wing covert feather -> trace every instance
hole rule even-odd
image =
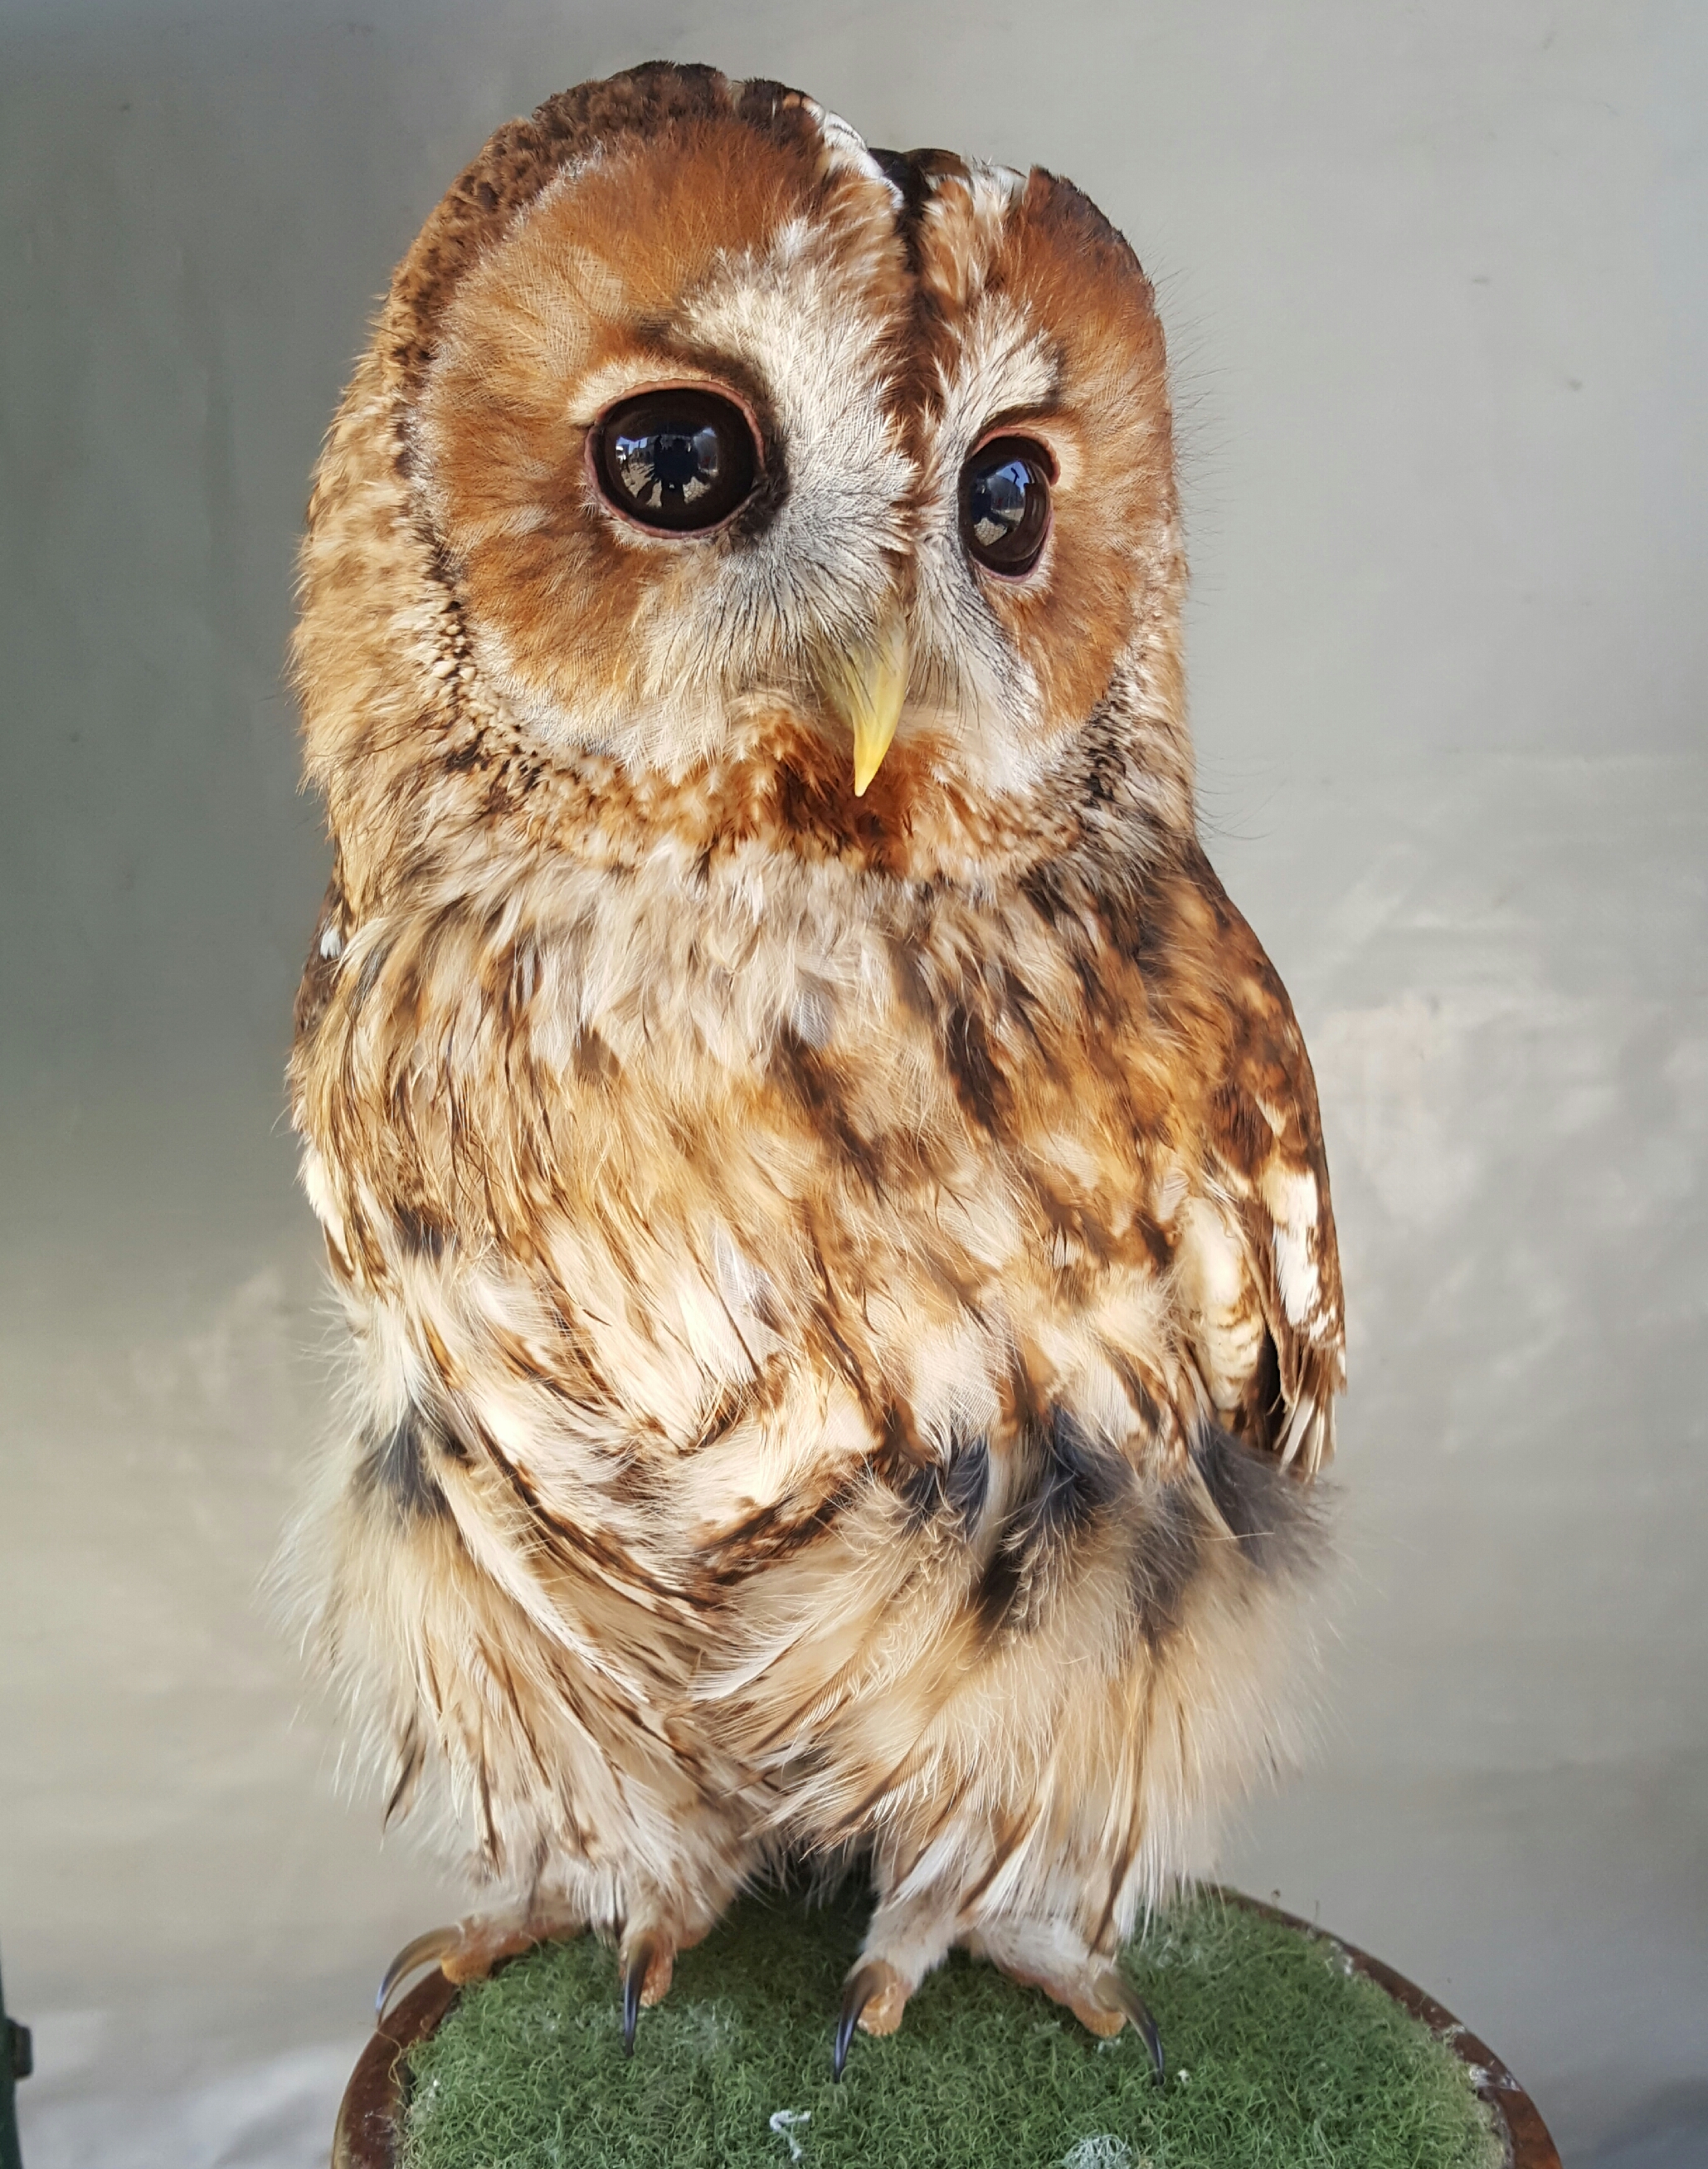
[[[1183,1207],[1175,1280],[1195,1352],[1219,1420],[1237,1435],[1311,1474],[1332,1453],[1333,1399],[1344,1385],[1344,1308],[1338,1248],[1315,1079],[1290,998],[1261,946],[1200,852],[1189,870],[1200,907],[1205,978],[1221,999],[1220,1074],[1205,1079],[1202,1188]]]

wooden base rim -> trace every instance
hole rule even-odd
[[[1447,2044],[1471,2070],[1475,2092],[1494,2113],[1505,2135],[1508,2169],[1563,2169],[1557,2150],[1533,2101],[1501,2059],[1437,2001],[1387,1964],[1301,1917],[1232,1889],[1216,1890],[1224,1900],[1288,1926],[1343,1953],[1354,1970],[1382,1987],[1395,2001]]]
[[[1560,2156],[1543,2120],[1525,2091],[1498,2056],[1434,1998],[1386,1964],[1301,1917],[1235,1891],[1209,1888],[1224,1900],[1329,1944],[1344,1954],[1354,1970],[1375,1982],[1410,2014],[1445,2042],[1471,2070],[1477,2095],[1493,2109],[1504,2134],[1508,2169],[1562,2169]],[[332,2169],[396,2169],[401,2156],[405,2051],[434,2032],[457,2000],[459,1990],[436,1968],[384,2018],[358,2061],[340,2106],[333,2145]]]

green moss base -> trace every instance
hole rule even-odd
[[[1170,2065],[1165,2090],[1153,2086],[1143,2046],[1131,2031],[1100,2044],[1048,2000],[957,1955],[921,1987],[894,2038],[856,2037],[843,2084],[831,2082],[831,2037],[843,1978],[857,1949],[867,1902],[855,1891],[811,1911],[786,1898],[747,1900],[701,1948],[681,1955],[667,2001],[642,2016],[633,2060],[622,2055],[615,1958],[593,1941],[539,1948],[462,1996],[436,2035],[411,2051],[406,2169],[1496,2169],[1503,2150],[1461,2060],[1371,1982],[1351,1974],[1337,1948],[1206,1895],[1184,1900],[1156,1921],[1127,1962],[1162,2030]]]

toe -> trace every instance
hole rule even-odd
[[[472,1919],[461,1923],[455,1943],[439,1961],[448,1979],[457,1984],[484,1979],[501,1960],[521,1953],[541,1939],[542,1931],[530,1924]]]
[[[1119,2031],[1122,2022],[1131,2022],[1144,2041],[1151,2060],[1157,2084],[1162,2085],[1165,2078],[1165,2062],[1159,2030],[1146,2003],[1120,1969],[1111,1964],[1097,1977],[1094,1986],[1098,2002],[1104,2012],[1115,2017],[1115,2024],[1109,2032]],[[1105,2030],[1093,2025],[1093,2031]]]
[[[384,1972],[375,1996],[375,2018],[383,2018],[395,1991],[406,1979],[431,1963],[443,1963],[457,1947],[461,1931],[454,1926],[429,1931],[412,1939],[394,1956]]]
[[[1146,2004],[1119,1968],[1107,1960],[1090,1959],[1083,1969],[1069,1970],[1019,1960],[1012,1949],[1004,1953],[990,1948],[987,1952],[1008,1976],[1024,1985],[1040,1988],[1057,2002],[1067,2007],[1089,2032],[1103,2039],[1113,2038],[1131,2023],[1146,2044],[1158,2084],[1163,2081],[1164,2060],[1159,2031]]]
[[[1099,2038],[1113,2038],[1122,2031],[1127,2022],[1122,2012],[1088,2000],[1082,1991],[1058,2000],[1065,2001],[1083,2026]]]
[[[569,1940],[585,1932],[585,1920],[561,1905],[540,1903],[524,1915],[469,1916],[457,1924],[428,1931],[404,1947],[387,1967],[376,1998],[376,2011],[382,2018],[399,1987],[408,1975],[436,1961],[448,1980],[458,1985],[483,1979],[500,1963],[548,1940]],[[663,1983],[669,1982],[667,1960]]]
[[[909,1993],[908,1985],[894,1969],[880,1960],[877,1966],[884,1977],[860,2013],[859,2022],[861,2030],[878,2038],[892,2034],[900,2028]]]
[[[633,2054],[637,2023],[645,1988],[656,1953],[652,1939],[643,1935],[634,1937],[625,1948],[621,1995],[623,2045],[625,2056]]]
[[[436,1961],[449,1980],[458,1985],[484,1978],[500,1960],[530,1948],[546,1931],[536,1926],[519,1921],[472,1916],[456,1925],[432,1930],[412,1940],[393,1958],[382,1978],[376,1999],[376,2012],[383,2017],[399,1986],[410,1974]]]
[[[658,1931],[634,1929],[625,1937],[621,1948],[621,2006],[625,2054],[632,2054],[640,2012],[658,2005],[671,1986],[676,1947],[668,1935]]]
[[[900,2026],[909,1993],[908,1985],[895,1967],[882,1959],[867,1960],[851,1975],[845,1988],[836,2031],[833,2076],[841,2078],[855,2028],[879,2036],[893,2033]]]

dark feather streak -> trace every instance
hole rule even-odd
[[[1005,1125],[1009,1113],[1010,1094],[1008,1082],[996,1064],[983,1020],[960,1003],[950,1010],[944,1028],[944,1049],[948,1068],[963,1110],[988,1132],[995,1133]]]
[[[407,1525],[449,1515],[450,1508],[431,1466],[431,1457],[441,1443],[418,1410],[412,1408],[391,1428],[367,1433],[353,1479],[359,1497],[387,1504],[401,1525]]]
[[[983,1516],[989,1490],[990,1459],[988,1441],[982,1436],[957,1436],[951,1439],[946,1456],[908,1464],[904,1474],[891,1479],[893,1490],[907,1512],[910,1532],[918,1532],[934,1521],[939,1522],[965,1542],[972,1539]]]
[[[1266,1576],[1296,1573],[1312,1565],[1322,1547],[1324,1529],[1316,1489],[1296,1479],[1270,1454],[1257,1451],[1216,1425],[1201,1426],[1191,1446],[1192,1458],[1217,1513],[1251,1566]]]
[[[1019,1448],[1019,1484],[973,1597],[977,1614],[985,1630],[1024,1630],[1040,1623],[1055,1590],[1065,1578],[1070,1552],[1135,1488],[1134,1470],[1113,1447],[1096,1440],[1067,1410],[1051,1410]]]

